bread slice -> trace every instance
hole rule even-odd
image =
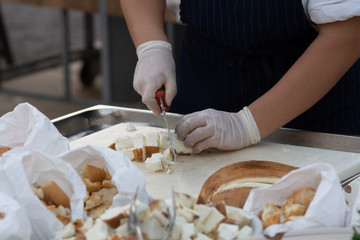
[[[217,202],[224,201],[226,205],[242,208],[247,198],[249,193],[253,188],[267,186],[272,184],[279,180],[283,176],[293,170],[298,168],[291,166],[275,162],[250,160],[251,161],[245,161],[232,164],[218,170],[207,179],[203,185],[197,201],[198,204],[216,204]]]

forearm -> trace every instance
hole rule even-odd
[[[164,20],[165,0],[120,0],[121,5],[124,16],[131,36],[134,43],[136,47],[145,42],[153,40],[159,40],[168,41],[164,31]]]
[[[343,22],[338,22],[319,26],[319,35],[298,60],[275,86],[249,106],[258,126],[261,137],[265,137],[272,132],[281,127],[308,109],[323,97],[339,80],[343,75],[354,63],[360,56],[360,36],[359,32],[360,26],[360,18],[354,18]]]

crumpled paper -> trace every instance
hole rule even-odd
[[[0,238],[3,240],[26,240],[30,239],[31,235],[31,225],[24,208],[20,204],[10,197],[5,194],[0,192],[0,213],[4,218],[0,220],[0,231],[1,235]]]
[[[346,225],[347,211],[347,207],[338,176],[335,170],[330,164],[322,163],[316,163],[293,171],[283,177],[273,185],[265,188],[253,189],[250,193],[248,198],[244,206],[244,210],[252,212],[258,216],[267,203],[273,203],[277,205],[282,205],[284,201],[297,191],[306,187],[310,187],[317,189],[314,198],[308,208],[304,219],[295,221],[290,221],[283,224],[272,225],[264,230],[263,234],[272,237],[279,233],[287,232],[293,230],[312,228],[331,227],[343,227]]]
[[[63,228],[63,224],[57,219],[55,215],[48,210],[46,208],[32,191],[30,184],[35,184],[42,185],[49,181],[53,181],[69,196],[71,209],[72,220],[79,219],[83,219],[85,215],[83,201],[86,195],[86,187],[77,173],[69,164],[53,156],[47,155],[33,150],[29,150],[21,147],[17,147],[3,154],[0,163],[0,191],[5,193],[19,202],[24,209],[31,223],[32,229],[32,239],[54,239],[55,233]]]
[[[110,207],[123,206],[129,204],[134,196],[134,195],[138,187],[138,192],[137,199],[145,204],[149,204],[149,197],[146,191],[146,184],[145,177],[139,168],[136,167],[123,153],[115,151],[109,148],[89,145],[88,145],[70,151],[60,156],[62,160],[68,163],[80,174],[87,164],[97,167],[107,169],[112,177],[111,182],[116,186],[119,193],[114,197],[112,206]]]
[[[0,118],[0,147],[8,147],[12,148],[18,146],[23,146],[29,149],[34,149],[41,152],[53,155],[58,155],[69,150],[69,142],[67,138],[63,137],[49,119],[37,109],[28,103],[22,103],[17,105],[13,111],[6,114]]]

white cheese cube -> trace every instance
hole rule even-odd
[[[218,228],[218,232],[217,239],[220,240],[225,240],[234,239],[237,235],[237,231],[238,233],[239,228],[237,225],[231,224],[227,224],[221,223]]]

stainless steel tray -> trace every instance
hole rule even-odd
[[[103,105],[96,105],[96,106],[72,113],[53,120],[54,124],[63,136],[67,137],[71,141],[101,130],[120,123],[129,122],[149,124],[149,126],[166,128],[164,120],[162,116],[156,116],[150,111],[137,109]],[[278,143],[309,147],[342,151],[360,153],[360,137],[302,131],[293,129],[280,128],[262,141],[269,142]],[[167,115],[170,128],[174,129],[177,123],[183,115],[168,113]]]
[[[155,116],[151,111],[145,110],[111,106],[103,105],[99,105],[69,114],[53,120],[52,121],[55,126],[63,136],[67,137],[71,141],[85,136],[120,123],[129,122],[144,124],[154,127],[159,127],[166,128],[164,120],[162,116]],[[181,118],[180,114],[167,113],[167,116],[170,128],[174,129],[176,124]]]

